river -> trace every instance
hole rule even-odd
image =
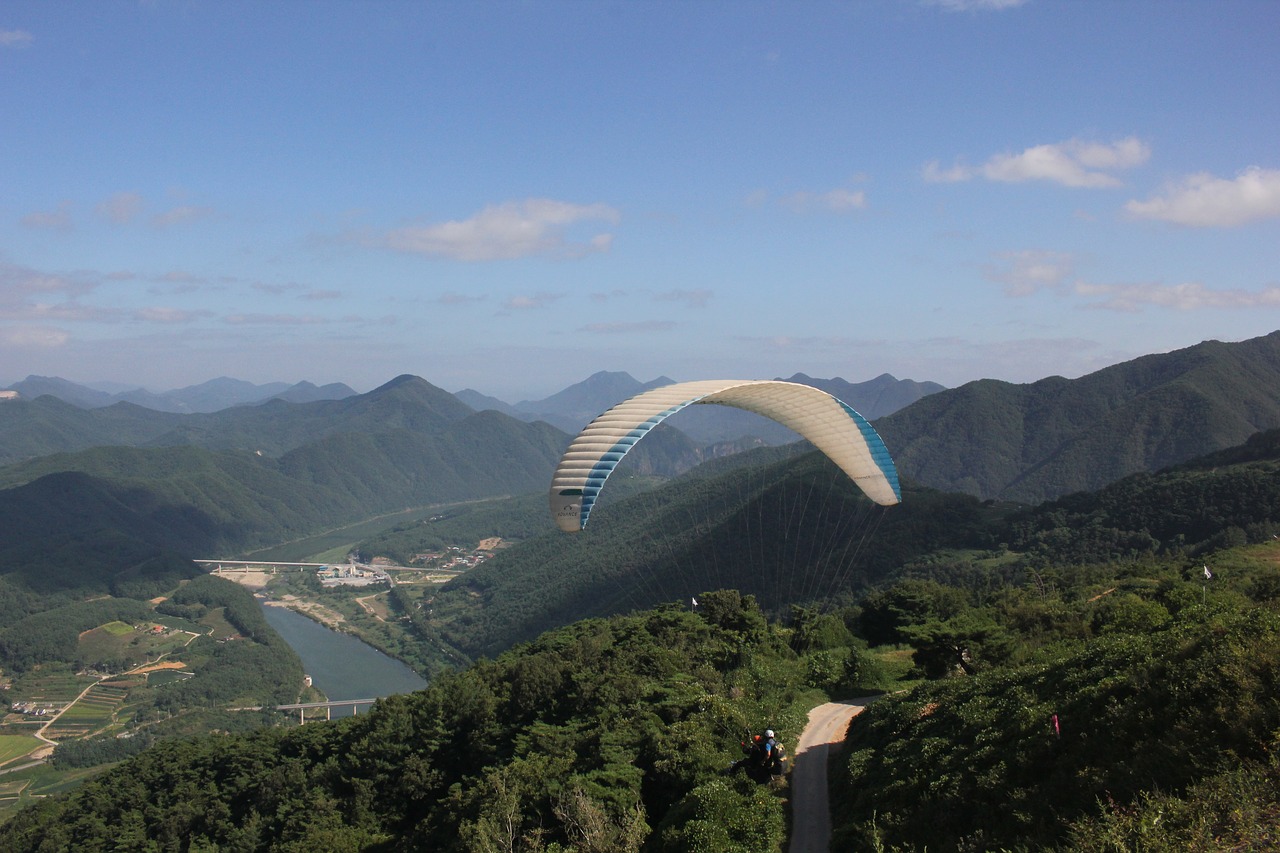
[[[269,624],[300,656],[306,673],[312,677],[313,684],[331,700],[374,698],[414,691],[425,687],[427,682],[402,662],[388,656],[353,636],[334,631],[303,615],[284,607],[263,605],[262,609]],[[333,716],[349,715],[349,709],[334,709]]]

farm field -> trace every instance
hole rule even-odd
[[[79,785],[86,779],[101,772],[111,765],[71,770],[56,770],[48,765],[39,765],[0,776],[0,825],[21,808],[29,804],[36,798],[43,797],[69,790]]]
[[[47,708],[60,709],[70,703],[89,685],[94,683],[98,680],[91,676],[79,675],[67,669],[47,670],[28,673],[16,678],[8,693],[12,701],[20,701]]]
[[[45,736],[54,740],[64,740],[69,738],[86,736],[105,728],[113,722],[115,712],[123,702],[130,687],[143,683],[138,680],[129,682],[103,682],[93,686],[87,693],[62,713],[44,732]]]
[[[135,626],[116,621],[87,631],[80,635],[79,648],[82,659],[87,665],[102,667],[117,671],[150,661],[182,649],[191,640],[191,635],[153,623]]]
[[[0,766],[26,755],[43,744],[40,740],[30,736],[18,734],[0,734]]]

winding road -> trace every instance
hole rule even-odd
[[[875,697],[867,697],[820,705],[810,711],[807,724],[793,753],[791,774],[792,832],[789,853],[828,853],[832,828],[829,803],[827,770],[829,747],[843,741],[850,722]]]

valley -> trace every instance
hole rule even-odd
[[[971,785],[919,755],[890,751],[880,733],[904,725],[903,713],[985,745],[983,732],[997,728],[986,707],[1011,682],[1025,703],[1064,725],[1062,738],[1095,694],[1072,686],[1069,693],[1035,681],[1038,667],[1082,672],[1104,651],[1136,678],[1168,664],[1142,637],[1182,637],[1173,647],[1198,648],[1200,630],[1254,637],[1251,655],[1265,666],[1273,602],[1280,601],[1280,433],[1266,369],[1231,417],[1256,429],[1234,445],[1231,429],[1212,432],[1217,447],[1043,501],[1008,500],[903,478],[901,505],[872,508],[823,454],[795,445],[744,443],[725,457],[664,425],[618,465],[589,528],[565,535],[547,522],[546,478],[570,436],[496,411],[476,412],[412,376],[368,394],[234,412],[169,433],[192,441],[161,446],[105,446],[43,455],[0,468],[0,520],[24,536],[0,542],[0,683],[9,713],[0,725],[0,840],[176,755],[217,764],[221,749],[246,750],[268,765],[281,759],[276,744],[332,748],[355,762],[318,786],[336,784],[334,830],[351,837],[405,838],[421,832],[490,825],[505,801],[482,793],[520,785],[524,826],[568,827],[564,801],[546,798],[544,784],[578,791],[575,809],[604,809],[619,828],[639,809],[675,841],[709,818],[716,827],[745,808],[764,837],[779,838],[786,787],[773,792],[716,780],[741,730],[767,721],[794,743],[810,707],[875,692],[895,695],[870,707],[850,731],[850,742],[831,745],[836,770],[855,788],[877,778],[884,796],[867,800],[846,793],[832,807],[836,837],[867,838],[867,813],[896,843],[939,845],[911,815],[922,796],[914,781],[938,773],[965,798],[1040,797],[1031,776],[1015,774]],[[883,421],[909,460],[914,448],[938,442],[939,434],[911,411],[940,402],[955,423],[982,423],[975,392],[1003,394],[1001,388],[936,390]],[[1006,842],[1097,830],[1083,789],[1066,824],[1042,815],[977,825],[948,817],[948,832]],[[1280,337],[1162,357],[1161,383],[1196,386],[1280,343]],[[418,745],[370,733],[442,720],[467,745],[465,762],[428,738]],[[1046,470],[1038,438],[1017,461],[960,439],[972,430],[953,430],[954,454],[985,464]],[[1271,725],[1267,701],[1258,698],[1263,675],[1216,686],[1231,693],[1247,726]],[[411,690],[356,716],[323,724],[325,700]],[[969,759],[1014,765],[1039,761],[1030,717],[997,755]],[[1088,743],[1068,753],[1083,774],[1114,781],[1136,756],[1110,763]],[[544,748],[515,733],[535,727],[561,758],[546,782],[520,776]],[[1032,401],[1024,415],[1060,424],[1045,429],[1060,442],[1064,427],[1038,389],[1020,388],[1003,399]],[[1149,439],[1179,444],[1188,424],[1176,394]],[[435,806],[371,767],[438,767],[420,778]],[[1094,430],[1108,417],[1075,419],[1079,443],[1105,456]],[[1087,377],[1070,387],[1085,396],[1137,371]],[[1154,755],[1163,747],[1137,728],[1145,704],[1120,723]],[[400,790],[372,811],[359,803],[365,785]],[[1111,401],[1127,423],[1149,386]],[[201,797],[248,783],[194,771],[211,785]],[[229,824],[194,824],[184,832],[229,839]],[[261,831],[301,843],[307,832],[274,822]],[[1216,764],[1195,758],[1206,770],[1185,784],[1217,784]],[[399,758],[372,758],[365,752],[375,741]],[[465,785],[466,800],[445,800],[448,785]],[[386,662],[390,681],[361,680]],[[1229,748],[1252,756],[1254,733]]]

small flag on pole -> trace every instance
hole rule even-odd
[[[695,608],[699,605],[698,604],[696,597],[691,597],[691,605],[694,609]]]
[[[1207,566],[1204,566],[1204,576],[1206,580],[1211,579],[1213,576],[1212,572],[1208,568]]]

